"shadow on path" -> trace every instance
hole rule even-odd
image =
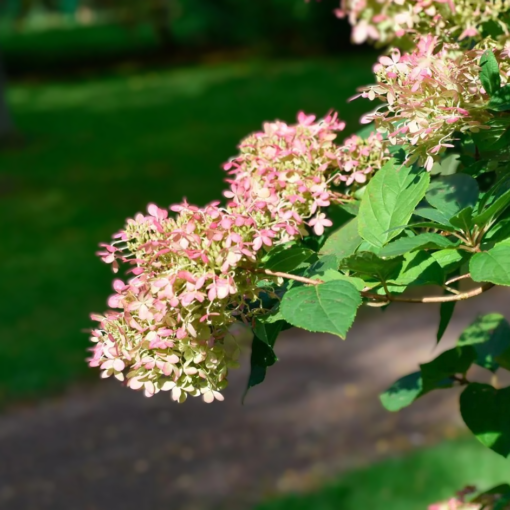
[[[411,304],[390,307],[385,313],[375,309],[364,311],[364,318],[355,325],[345,342],[329,335],[313,335],[290,330],[277,343],[278,365],[270,370],[264,384],[251,391],[244,406],[239,403],[248,373],[247,359],[232,375],[225,402],[206,405],[196,398],[177,406],[161,393],[150,400],[109,380],[93,387],[75,389],[64,396],[28,409],[12,411],[0,417],[0,508],[7,510],[165,510],[242,509],[278,491],[306,489],[336,472],[456,434],[461,422],[457,410],[458,389],[427,395],[411,407],[395,415],[381,409],[377,395],[399,377],[416,369],[417,365],[434,357],[435,334],[439,315],[437,306],[420,307]],[[499,311],[505,313],[509,294],[498,289],[488,293],[482,298],[459,304],[441,349],[449,345],[478,312]]]

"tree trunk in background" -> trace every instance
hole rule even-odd
[[[1,56],[0,58],[0,138],[4,138],[9,135],[13,134],[15,130],[10,113],[8,107],[6,98],[7,88],[6,80],[4,70],[2,65]]]
[[[170,11],[169,0],[150,0],[150,16],[155,30],[162,46],[166,50],[174,50],[176,47],[176,43],[171,29],[170,18]]]

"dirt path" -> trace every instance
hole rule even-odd
[[[416,405],[398,414],[389,414],[379,406],[376,395],[399,376],[416,369],[416,364],[432,358],[439,309],[402,305],[385,311],[370,310],[363,321],[356,324],[345,343],[330,335],[310,335],[289,330],[278,342],[279,364],[270,371],[265,383],[251,392],[244,407],[239,404],[248,370],[247,363],[232,375],[225,402],[206,405],[196,398],[180,406],[174,404],[163,394],[149,400],[110,381],[92,387],[75,390],[62,397],[29,409],[13,411],[0,417],[0,508],[5,510],[195,510],[220,508],[240,510],[275,492],[309,488],[332,473],[399,451],[455,434],[460,422],[455,404],[456,390],[426,396]],[[476,312],[508,310],[509,293],[493,291],[482,298],[459,305],[442,348],[448,345]]]

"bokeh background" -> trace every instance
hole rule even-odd
[[[0,0],[0,293],[0,508],[27,510],[157,509],[187,510],[214,509],[417,510],[471,483],[483,488],[507,479],[510,465],[468,438],[459,421],[455,391],[426,398],[398,416],[382,411],[376,396],[396,378],[433,356],[438,309],[416,310],[406,307],[365,311],[345,343],[329,336],[287,332],[276,347],[280,360],[262,387],[254,389],[243,406],[240,402],[248,371],[246,354],[241,369],[233,375],[226,402],[206,406],[197,400],[178,407],[162,394],[149,400],[110,381],[98,383],[98,374],[86,367],[90,313],[104,311],[113,275],[93,254],[125,221],[152,201],[164,207],[183,198],[200,205],[220,197],[223,188],[221,164],[234,154],[239,140],[272,118],[292,122],[299,110],[323,115],[333,107],[348,124],[345,135],[357,130],[359,117],[371,107],[361,100],[347,102],[359,86],[372,82],[371,67],[378,54],[371,48],[350,45],[348,24],[332,15],[338,0],[305,3],[299,0]],[[460,306],[444,343],[445,347],[478,310],[505,312],[505,295],[496,293]]]

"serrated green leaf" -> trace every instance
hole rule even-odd
[[[332,333],[344,339],[353,322],[358,308],[362,301],[359,291],[350,283],[346,281],[330,281],[319,285],[298,287],[290,290],[283,297],[281,305],[281,311],[286,321],[295,326],[306,330],[315,332]]]
[[[479,214],[474,217],[473,220],[474,224],[481,226],[485,225],[494,218],[498,217],[510,204],[510,190],[508,190],[498,197],[492,204]]]
[[[502,242],[486,252],[477,253],[471,258],[469,266],[471,277],[475,282],[489,282],[498,285],[510,286],[510,244],[506,244],[506,242]]]
[[[359,210],[360,202],[355,200],[352,201],[344,202],[338,205],[340,208],[350,215],[354,216],[358,216]]]
[[[480,153],[481,152],[487,155],[495,151],[499,151],[506,148],[510,140],[509,119],[502,117],[491,119],[485,124],[489,129],[485,129],[473,134],[473,140]]]
[[[316,277],[320,278],[322,274],[329,270],[338,270],[339,266],[339,261],[335,255],[325,255],[321,257],[312,264],[305,270],[304,275],[309,278]]]
[[[463,170],[463,172],[475,178],[476,178],[490,170],[489,169],[489,162],[486,160],[479,160],[472,163]]]
[[[324,273],[320,275],[320,279],[325,282],[336,280],[341,280],[346,281],[352,284],[358,291],[362,291],[366,286],[364,281],[360,278],[345,275],[335,270],[331,269],[327,269]]]
[[[399,273],[394,277],[389,279],[388,282],[397,285],[405,285],[403,286],[413,285],[442,284],[445,279],[445,273],[432,254],[422,251],[407,253],[404,256],[404,260]]]
[[[459,245],[459,241],[453,241],[437,233],[424,233],[411,237],[403,237],[391,242],[383,248],[380,253],[380,257],[393,257],[417,250],[453,248]]]
[[[451,175],[455,173],[460,163],[459,154],[450,154],[441,161],[435,162],[430,172],[431,175]]]
[[[477,356],[476,361],[477,364],[493,372],[499,368],[498,358],[504,354],[510,347],[510,326],[506,320],[501,314],[493,313],[480,316],[469,326],[463,331],[457,342],[459,346],[470,345],[474,347]]]
[[[339,229],[329,236],[319,254],[328,255],[335,255],[340,260],[353,254],[356,250],[362,241],[362,239],[358,232],[358,219],[354,218]]]
[[[396,276],[400,270],[403,262],[403,257],[401,257],[390,259],[383,259],[377,255],[371,252],[360,252],[347,258],[342,261],[341,268],[361,274],[375,277],[382,281],[384,281],[393,276]]]
[[[383,407],[389,411],[394,412],[398,411],[403,408],[408,406],[418,398],[422,394],[423,386],[421,372],[415,372],[399,379],[379,397]]]
[[[440,342],[448,326],[453,315],[456,303],[455,301],[445,302],[441,303],[440,310],[440,321],[436,337],[437,344]]]
[[[256,337],[268,345],[273,348],[277,338],[279,334],[282,330],[284,326],[284,320],[274,321],[270,315],[268,321],[265,316],[255,318],[254,334],[255,332]]]
[[[449,216],[436,209],[432,207],[427,207],[421,206],[415,210],[413,214],[426,219],[430,220],[435,223],[428,225],[433,228],[438,228],[442,230],[447,230],[456,231],[452,227],[449,222]]]
[[[431,255],[436,261],[447,275],[459,267],[463,264],[467,256],[467,252],[463,251],[459,251],[451,249],[446,249],[431,253]]]
[[[306,261],[315,254],[311,249],[297,245],[286,249],[278,251],[271,256],[271,253],[263,266],[267,269],[278,272],[291,272],[298,268]]]
[[[253,387],[263,382],[265,378],[267,367],[272,366],[277,360],[277,358],[272,347],[255,335],[252,342],[252,347],[250,361],[250,373],[245,391],[242,398],[243,403],[249,390]]]
[[[510,387],[498,390],[487,384],[475,383],[470,383],[461,394],[460,401],[461,414],[465,423],[479,441],[486,446],[504,457],[508,457],[510,453]]]
[[[423,383],[423,391],[427,392],[438,387],[449,387],[454,382],[448,379],[455,374],[465,374],[475,360],[476,356],[474,348],[470,346],[461,348],[454,348],[446,351],[430,362],[420,365]]]
[[[430,181],[428,173],[418,169],[403,166],[399,168],[393,160],[383,166],[370,181],[362,198],[358,218],[359,233],[361,237],[375,246],[381,247],[397,236],[405,227],[395,229],[395,227],[406,225],[418,203],[423,197]]]
[[[456,214],[450,218],[450,224],[456,228],[464,232],[470,232],[474,225],[473,218],[473,209],[470,205],[460,211]]]
[[[425,197],[428,203],[439,211],[441,215],[449,219],[462,210],[470,206],[473,208],[477,201],[479,192],[477,181],[471,176],[464,174],[454,174],[434,179],[431,183]]]
[[[490,99],[488,107],[489,109],[501,112],[510,110],[510,85],[508,84],[498,89],[493,93]]]
[[[481,246],[482,251],[488,251],[496,245],[506,241],[510,238],[510,218],[501,218],[495,224],[487,233],[484,237]]]
[[[468,345],[482,344],[488,341],[494,332],[505,319],[500,313],[492,313],[479,316],[462,332],[456,344],[461,347]]]
[[[501,86],[501,80],[499,70],[499,65],[496,58],[491,50],[486,50],[483,54],[480,60],[480,65],[481,69],[480,74],[480,80],[485,90],[489,95],[493,95]]]

